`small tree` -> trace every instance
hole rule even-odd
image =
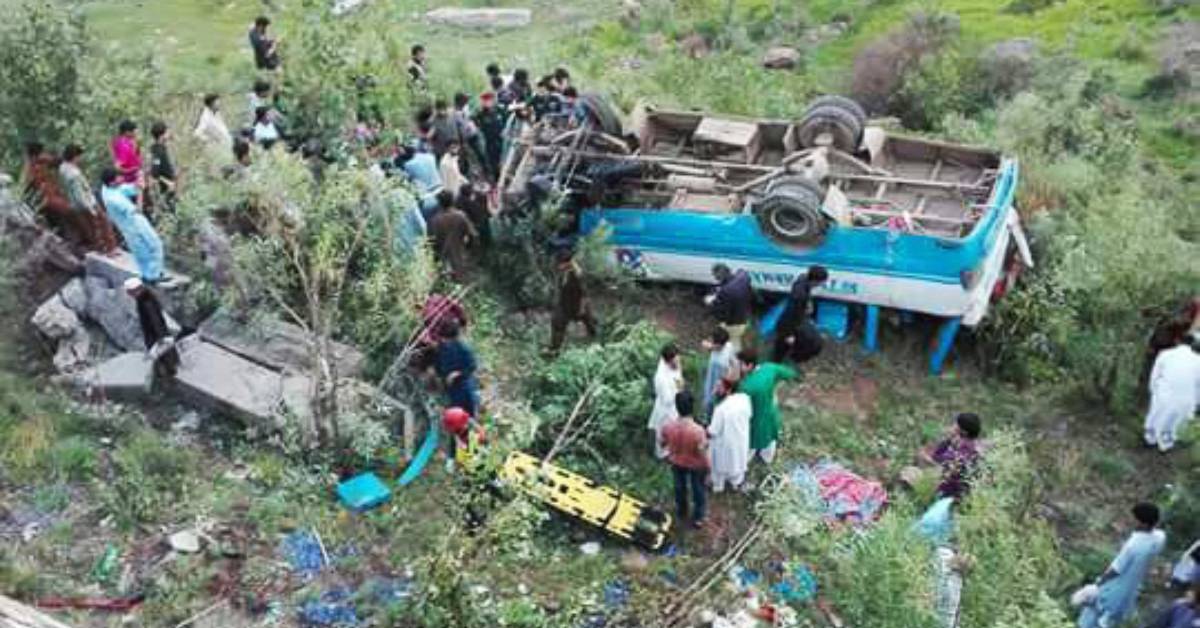
[[[351,327],[351,292],[358,307],[381,313],[382,326],[411,316],[411,304],[429,290],[429,281],[407,281],[403,265],[428,262],[422,250],[405,258],[393,253],[392,225],[397,224],[396,208],[406,206],[405,190],[392,188],[366,171],[336,167],[326,173],[323,183],[317,187],[302,160],[286,153],[270,152],[257,156],[255,164],[238,185],[254,235],[238,239],[234,245],[236,270],[254,293],[308,333],[311,370],[311,422],[303,431],[307,443],[329,444],[340,441],[338,395],[339,376],[333,356],[333,339],[342,329]]]
[[[54,148],[72,140],[95,150],[114,133],[117,122],[124,118],[137,119],[157,108],[158,92],[154,60],[99,50],[87,32],[82,16],[62,3],[37,0],[17,0],[5,9],[4,19],[0,21],[0,102],[0,163],[12,167],[20,163],[22,147],[26,142],[36,140]]]

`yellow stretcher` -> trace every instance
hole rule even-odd
[[[513,452],[507,458],[500,473],[502,479],[511,486],[569,516],[595,526],[651,550],[661,549],[666,540],[672,524],[672,516],[606,486],[598,486],[590,479],[551,464],[543,464],[539,459],[521,452]]]

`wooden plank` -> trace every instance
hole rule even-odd
[[[0,594],[0,628],[70,628],[69,626],[33,608]]]
[[[939,189],[958,190],[966,192],[974,192],[987,193],[987,188],[971,184],[941,181],[934,181],[896,177],[832,173],[828,176],[832,179],[840,179],[854,181],[862,181],[906,185],[917,187],[926,187]]]
[[[928,178],[936,182],[937,180],[944,162],[939,158],[935,163]],[[929,197],[929,194],[922,194],[918,203],[915,209],[914,214],[918,215],[923,214]]]

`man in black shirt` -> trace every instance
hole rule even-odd
[[[725,264],[716,264],[711,271],[718,285],[715,291],[705,299],[714,316],[728,333],[735,348],[740,349],[746,326],[752,314],[754,294],[749,274],[744,269],[733,273]]]
[[[157,208],[169,211],[174,211],[176,196],[177,178],[176,171],[167,144],[170,137],[169,129],[164,122],[158,121],[151,126],[151,134],[153,142],[150,148],[151,164],[150,170],[151,178],[155,184],[155,204]]]
[[[267,30],[271,22],[269,18],[260,15],[255,21],[254,25],[249,33],[249,39],[254,55],[257,70],[275,70],[279,65],[279,58],[276,49],[277,41],[268,37]]]
[[[773,358],[776,363],[790,359],[799,364],[811,359],[820,353],[823,343],[819,333],[813,323],[810,314],[811,291],[825,282],[828,278],[828,269],[815,264],[807,270],[806,274],[797,278],[793,284],[788,299],[787,305],[776,326]]]

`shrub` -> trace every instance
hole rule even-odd
[[[87,33],[81,15],[64,3],[19,0],[6,9],[5,19],[0,26],[0,83],[7,87],[0,91],[0,162],[9,167],[19,165],[24,142],[37,140],[55,149],[70,141],[98,151],[115,132],[116,125],[123,117],[138,119],[139,115],[154,108],[160,97],[154,64],[146,58],[132,58],[123,52],[101,51]],[[92,163],[107,162],[93,157]]]
[[[959,547],[971,566],[965,580],[961,609],[963,625],[1001,627],[1005,622],[993,623],[998,618],[1044,612],[1043,603],[1045,592],[1064,580],[1066,566],[1059,556],[1053,534],[1046,523],[1032,516],[1033,505],[1037,503],[1039,482],[1020,433],[1008,429],[991,437],[972,491],[965,501],[957,519]],[[987,579],[986,583],[971,578],[971,574],[981,574]]]
[[[617,339],[604,344],[593,344],[566,349],[551,365],[535,374],[529,390],[530,403],[544,419],[539,439],[543,451],[559,434],[580,397],[592,386],[596,386],[594,393],[576,420],[576,426],[590,420],[588,430],[579,438],[603,456],[620,457],[630,454],[630,434],[643,434],[652,401],[649,383],[657,364],[659,353],[667,337],[650,323],[643,321],[633,325],[617,329],[612,336]]]

